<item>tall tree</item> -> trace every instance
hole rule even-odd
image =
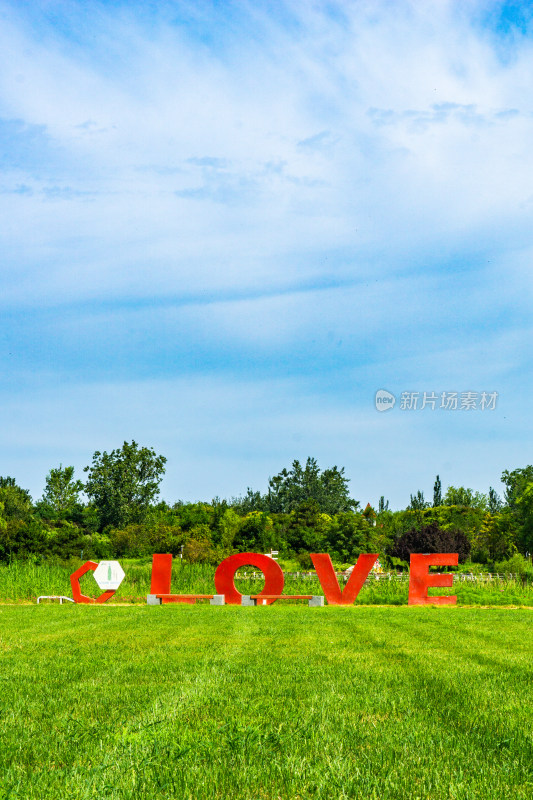
[[[487,510],[488,508],[488,500],[486,495],[480,492],[476,492],[470,488],[449,486],[443,499],[443,505],[450,506],[462,506]]]
[[[533,465],[511,471],[503,471],[501,481],[506,486],[505,495],[505,500],[518,526],[517,542],[522,552],[531,554],[533,550]]]
[[[378,514],[382,514],[384,512],[389,510],[389,500],[385,501],[385,497],[384,496],[380,496],[378,507]]]
[[[442,505],[442,487],[439,475],[437,475],[433,491],[433,507],[438,507]]]
[[[410,495],[410,503],[408,509],[418,511],[423,510],[429,506],[429,503],[425,501],[424,495],[423,491],[419,490],[416,495]]]
[[[529,465],[523,468],[519,468],[512,471],[505,470],[502,474],[502,482],[506,488],[504,494],[505,500],[509,507],[514,508],[518,499],[526,489],[528,484],[533,483],[533,466]]]
[[[79,493],[83,490],[84,486],[82,480],[74,480],[74,467],[70,466],[63,468],[61,464],[58,468],[52,468],[46,478],[46,485],[43,495],[42,502],[54,509],[58,514],[62,514],[73,508],[79,501]]]
[[[151,504],[159,494],[159,486],[165,471],[166,457],[156,454],[153,448],[139,447],[136,441],[130,443],[124,442],[122,448],[114,450],[110,453],[96,451],[93,456],[92,465],[85,467],[84,471],[88,472],[88,478],[85,485],[85,491],[96,507],[99,515],[101,528],[108,526],[121,527],[130,523],[142,522],[146,516]]]
[[[24,518],[31,514],[32,508],[32,499],[29,492],[17,485],[15,479],[9,476],[0,477],[0,502],[2,502],[4,507],[4,514],[9,517],[13,517]]]
[[[499,496],[496,492],[493,487],[489,487],[488,500],[488,509],[491,514],[497,513],[501,510],[502,506],[502,502]]]
[[[296,509],[302,503],[312,500],[316,502],[323,513],[333,514],[357,508],[359,503],[349,497],[348,483],[349,479],[344,476],[344,467],[339,470],[337,466],[321,471],[315,458],[308,458],[304,469],[298,460],[293,461],[291,470],[284,468],[280,473],[269,480],[269,488],[265,500],[266,510],[273,513],[288,513]]]

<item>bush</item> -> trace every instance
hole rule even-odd
[[[150,556],[154,553],[170,553],[178,555],[185,540],[185,535],[179,526],[171,526],[159,524],[153,527],[142,524],[131,524],[123,528],[113,528],[109,531],[110,547],[116,557],[135,557]]]
[[[244,552],[265,552],[273,547],[278,549],[272,521],[271,517],[267,513],[259,511],[252,511],[237,523],[232,542],[234,548],[239,551]]]
[[[109,537],[107,535],[94,532],[83,536],[83,543],[80,557],[99,560],[103,559],[107,560],[116,557],[112,549]]]
[[[54,523],[48,527],[48,532],[47,553],[60,558],[65,559],[78,555],[83,548],[84,544],[84,532],[77,526],[70,522],[61,520]]]
[[[515,553],[512,557],[504,561],[497,562],[494,567],[495,573],[506,574],[510,573],[519,575],[522,578],[529,580],[533,580],[533,566],[531,561],[519,553]]]
[[[356,514],[349,512],[335,514],[333,518],[328,518],[325,536],[325,548],[334,561],[353,564],[361,553],[374,552],[373,548],[375,544],[373,540],[376,536],[376,528],[361,514]]]
[[[213,546],[210,535],[210,531],[207,525],[200,524],[195,526],[190,530],[186,541],[183,548],[183,557],[189,564],[197,563],[214,564],[218,562],[219,554]]]
[[[297,563],[300,570],[304,571],[308,571],[314,569],[310,554],[304,551],[302,551],[296,555],[295,559]]]
[[[34,553],[46,553],[48,544],[48,529],[43,526],[40,521],[31,516],[26,520],[13,517],[0,526],[0,561],[7,562],[14,558],[23,558]]]

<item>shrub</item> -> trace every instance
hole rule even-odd
[[[518,575],[522,578],[533,580],[533,566],[531,561],[519,553],[515,553],[512,557],[506,560],[496,563],[494,568],[497,573],[505,574],[509,573]]]
[[[183,548],[183,558],[189,563],[206,563],[213,564],[217,563],[219,554],[213,546],[208,525],[201,524],[193,527],[189,532]]]
[[[159,524],[153,527],[142,524],[131,524],[123,528],[112,528],[109,532],[111,551],[118,557],[136,557],[149,556],[156,552],[176,555],[180,554],[185,538],[183,531],[177,526],[171,526]]]
[[[304,551],[302,551],[295,556],[295,560],[298,564],[299,570],[306,571],[314,569],[310,554]]]
[[[48,530],[42,525],[40,521],[31,516],[26,520],[14,517],[7,520],[0,528],[0,561],[9,561],[14,558],[26,557],[34,553],[45,553],[47,549],[48,537]]]
[[[67,521],[62,520],[54,523],[48,527],[48,532],[47,551],[50,555],[65,559],[79,554],[84,545],[84,538],[83,531],[77,526]]]

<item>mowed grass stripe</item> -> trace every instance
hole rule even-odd
[[[533,793],[531,721],[532,619],[530,610],[345,607],[316,609],[276,606],[267,608],[159,607],[76,607],[4,607],[0,609],[1,705],[0,798],[230,798],[237,800],[296,798],[529,798]]]

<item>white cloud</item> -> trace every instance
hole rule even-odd
[[[420,451],[403,471],[413,483],[433,447],[441,447],[443,464],[469,459],[461,428],[433,438],[430,422],[406,419],[404,430],[360,409],[382,381],[395,390],[411,388],[404,381],[474,382],[470,388],[505,390],[484,383],[508,378],[511,391],[528,391],[529,332],[533,117],[529,100],[533,50],[527,38],[516,38],[506,61],[492,34],[471,20],[480,6],[451,3],[251,3],[217,9],[206,4],[160,4],[152,15],[144,6],[59,5],[63,28],[47,19],[46,10],[3,4],[0,87],[0,134],[4,136],[0,198],[2,308],[16,317],[4,330],[19,330],[24,351],[12,373],[35,370],[36,400],[22,400],[10,387],[0,398],[5,414],[19,420],[5,435],[11,457],[26,463],[36,448],[40,469],[66,446],[77,464],[84,452],[142,435],[188,460],[171,492],[175,497],[239,492],[290,461],[297,450],[354,468],[360,461],[343,457],[350,447],[359,448],[370,482],[379,474],[394,482],[409,444]],[[49,386],[82,368],[92,377],[84,386],[55,393]],[[176,381],[137,384],[134,377],[163,373]],[[489,458],[481,447],[486,464],[512,467],[511,454]],[[133,383],[107,385],[105,376],[115,369]],[[205,374],[190,388],[180,370]],[[350,380],[354,386],[355,416],[347,403]],[[387,474],[376,453],[391,456]],[[263,381],[242,376],[265,369]],[[157,425],[149,419],[153,407],[161,409]]]
[[[4,70],[0,93],[4,116],[43,126],[64,160],[40,167],[38,176],[16,169],[13,184],[27,183],[32,192],[13,205],[5,196],[14,244],[33,263],[44,248],[54,265],[43,281],[36,268],[31,277],[41,300],[90,295],[135,295],[175,291],[178,284],[194,290],[210,285],[282,285],[289,271],[292,281],[302,276],[291,255],[319,249],[354,248],[351,272],[357,275],[366,251],[384,249],[383,275],[394,271],[393,252],[405,254],[463,240],[468,233],[498,226],[501,238],[510,238],[509,227],[517,215],[528,226],[529,171],[532,118],[523,98],[532,63],[531,47],[523,43],[513,65],[501,65],[489,43],[445,4],[388,7],[362,4],[342,8],[342,22],[308,6],[292,8],[299,21],[298,33],[284,28],[272,14],[245,5],[234,26],[256,32],[251,40],[231,41],[222,54],[187,38],[187,31],[162,22],[148,33],[132,14],[101,10],[83,21],[111,46],[107,60],[57,35],[38,38],[14,15],[3,31]],[[68,276],[73,268],[82,275],[73,282]]]

